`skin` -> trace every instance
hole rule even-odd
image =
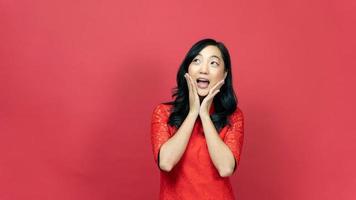
[[[189,99],[190,111],[180,127],[174,135],[166,142],[161,146],[160,155],[160,161],[159,165],[162,170],[169,172],[178,162],[184,153],[190,138],[195,122],[199,116],[201,120],[208,148],[209,154],[215,166],[221,177],[226,177],[232,175],[235,163],[233,154],[226,144],[222,141],[210,117],[209,112],[214,96],[218,93],[227,75],[224,65],[220,50],[214,46],[206,46],[192,62],[188,68],[188,72],[185,75],[189,90]],[[210,81],[208,88],[204,89],[198,88],[196,80],[200,77],[208,78]]]

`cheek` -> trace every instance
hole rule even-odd
[[[199,70],[199,66],[195,65],[190,65],[188,68],[188,72],[195,73]]]
[[[222,71],[218,74],[216,81],[217,79],[217,82],[223,79],[224,79],[225,73],[226,72]]]
[[[192,74],[192,70],[190,66],[188,69],[188,73],[191,75]]]
[[[221,76],[217,77],[213,79],[212,80],[209,85],[209,87],[213,87],[214,86],[220,81],[223,79],[223,76],[219,77]]]

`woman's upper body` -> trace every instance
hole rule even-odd
[[[211,160],[203,131],[201,120],[198,118],[195,123],[189,142],[183,155],[178,163],[169,172],[161,170],[159,167],[159,155],[160,147],[176,133],[177,128],[173,127],[168,124],[168,120],[172,106],[164,104],[159,104],[153,111],[151,127],[151,139],[153,152],[155,161],[161,173],[160,186],[160,199],[228,199],[230,200],[235,199],[230,182],[229,177],[221,177]],[[219,132],[219,136],[223,142],[227,145],[233,154],[236,162],[234,172],[240,160],[241,151],[243,143],[243,113],[238,107],[235,112],[229,116],[230,124],[226,126]],[[209,115],[214,112],[214,105],[212,105],[209,111]]]

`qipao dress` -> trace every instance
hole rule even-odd
[[[154,160],[160,171],[160,185],[159,200],[234,200],[235,198],[229,177],[221,177],[214,165],[210,157],[200,118],[195,121],[194,127],[185,151],[178,163],[173,167],[171,171],[167,172],[160,169],[158,164],[160,147],[175,134],[178,129],[169,125],[168,120],[172,105],[160,104],[155,107],[152,115],[151,128],[151,141]],[[238,107],[228,118],[230,121],[231,125],[226,125],[219,133],[220,138],[230,149],[235,159],[235,165],[234,174],[240,159],[244,135],[244,126],[243,113]],[[214,104],[212,104],[209,111],[210,115],[214,112]]]

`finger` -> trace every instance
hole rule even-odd
[[[216,90],[212,92],[206,97],[208,100],[215,98],[214,97],[218,92],[220,92],[220,90]]]
[[[189,74],[190,81],[191,80],[193,91],[196,95],[197,93],[197,85],[195,81],[194,82],[190,75]]]
[[[224,83],[224,80],[222,80],[220,81],[212,87],[211,91],[213,92],[221,88],[221,87]]]
[[[223,85],[224,81],[222,81],[218,82],[210,91],[210,94],[212,94],[218,90],[220,91],[221,86]]]
[[[217,90],[213,92],[212,97],[212,98],[219,92],[221,91],[219,90]]]
[[[190,79],[188,74],[187,72],[184,76],[186,79],[189,91],[190,94],[192,90],[191,82],[190,84]]]

